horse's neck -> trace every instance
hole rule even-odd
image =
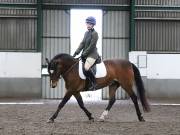
[[[68,62],[64,62],[64,66],[65,70],[67,70],[73,66],[77,61],[75,60],[69,60]]]
[[[74,73],[78,72],[78,67],[77,69],[78,61],[79,60],[74,60],[72,61],[65,65],[67,66],[64,66],[64,74],[66,71],[66,73],[63,77],[63,79],[66,81],[64,82],[69,82],[69,80],[72,80],[72,75],[74,75]]]
[[[63,74],[67,74],[70,72],[71,72],[71,71],[78,61],[76,60],[67,60],[69,61],[64,61],[62,65],[63,65]],[[67,75],[65,75],[65,76],[66,76]]]

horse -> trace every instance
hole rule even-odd
[[[134,64],[127,60],[119,59],[108,59],[103,61],[106,68],[107,72],[106,76],[101,78],[96,78],[97,86],[96,90],[99,89],[109,86],[109,100],[108,104],[106,108],[101,115],[100,118],[101,121],[104,121],[109,112],[116,100],[115,95],[117,89],[121,86],[128,94],[134,104],[137,116],[139,121],[145,121],[139,108],[138,101],[138,97],[134,91],[133,92],[134,81],[136,86],[139,96],[144,112],[150,112],[150,106],[147,100],[147,99],[144,86],[139,70]],[[57,118],[58,114],[63,107],[68,101],[71,97],[71,95],[75,97],[80,107],[85,113],[90,121],[94,121],[94,119],[91,114],[84,105],[82,97],[80,93],[80,92],[88,90],[87,85],[87,81],[79,77],[78,69],[79,65],[79,63],[78,65],[79,59],[72,56],[68,54],[62,53],[61,54],[57,54],[54,58],[49,61],[48,57],[46,60],[48,68],[48,72],[50,77],[50,87],[54,89],[57,85],[60,78],[63,78],[65,82],[66,91],[65,95],[58,106],[58,107],[54,114],[49,118],[47,122],[49,123],[53,123],[56,118]]]

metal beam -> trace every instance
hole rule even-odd
[[[110,11],[108,10],[114,11],[112,10],[119,11],[128,11],[130,10],[130,6],[128,5],[122,5],[106,4],[56,4],[48,3],[44,3],[43,5],[43,9],[53,9],[51,10],[55,9],[68,10],[73,8],[86,9],[99,9],[106,10]]]
[[[171,10],[175,11],[180,10],[180,6],[172,6],[158,5],[136,5],[135,7],[138,11],[139,9],[142,10]]]
[[[130,42],[129,49],[130,51],[134,51],[135,49],[135,0],[131,0],[130,5]]]
[[[42,0],[37,0],[37,51],[40,52],[42,51],[42,40],[43,26],[43,21],[42,23],[43,17],[42,4]]]
[[[6,8],[36,8],[37,4],[35,3],[0,3],[0,9],[1,7]]]
[[[0,15],[0,18],[17,18],[30,19],[36,19],[38,17],[36,16],[24,16],[10,15]]]
[[[129,39],[129,37],[103,37],[103,39]]]
[[[155,20],[162,21],[180,21],[180,18],[168,18],[154,17],[136,17],[135,20],[146,20],[150,21],[148,20],[155,21]]]

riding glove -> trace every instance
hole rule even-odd
[[[73,58],[74,57],[79,54],[76,52],[73,54]]]
[[[85,59],[86,55],[82,54],[81,55],[81,59]]]

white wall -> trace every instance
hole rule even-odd
[[[139,52],[134,51],[129,53],[129,59],[132,63],[136,64],[141,72],[141,75],[144,76],[143,78],[147,92],[148,97],[155,98],[180,98],[180,89],[179,91],[180,83],[180,54],[148,54],[145,52]],[[145,69],[145,65],[147,65],[146,67]]]
[[[35,53],[11,52],[0,52],[0,78],[41,78],[41,53]]]
[[[134,52],[129,52],[129,60],[136,65],[139,69],[141,73],[141,76],[145,76],[149,79],[180,79],[180,54],[147,54],[147,52],[143,51],[132,51]]]
[[[147,57],[147,78],[150,79],[180,79],[180,54],[148,54]]]

